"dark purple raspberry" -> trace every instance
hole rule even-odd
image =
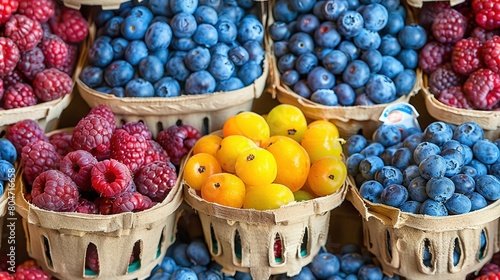
[[[500,36],[493,36],[493,37],[486,41],[483,46],[481,52],[482,50],[482,58],[486,67],[493,71],[493,72],[498,73],[500,74]]]
[[[116,198],[113,202],[112,209],[112,214],[117,214],[127,212],[136,212],[144,210],[144,197],[141,193],[137,192],[126,192]]]
[[[37,99],[34,93],[33,89],[29,84],[25,83],[18,83],[8,87],[4,94],[2,102],[4,109],[11,109],[32,106],[37,104]]]
[[[140,168],[135,177],[134,180],[137,186],[138,191],[143,194],[149,197],[154,201],[159,202],[163,201],[163,200],[176,185],[177,177],[176,169],[170,164],[166,162],[152,162]]]
[[[432,33],[435,40],[441,43],[454,43],[463,38],[467,29],[467,18],[455,9],[449,8],[451,9],[445,9],[438,14],[435,19],[432,25]]]
[[[146,125],[142,122],[128,122],[124,124],[123,124],[121,128],[128,132],[131,135],[139,135],[143,136],[146,140],[148,140],[152,139],[152,133]]]
[[[485,110],[489,110],[495,106],[499,102],[500,98],[500,76],[496,73],[491,70],[486,68],[482,68],[471,74],[465,82],[463,86],[463,90],[468,99],[472,105],[474,109]]]
[[[66,131],[60,131],[50,135],[48,141],[55,147],[57,152],[62,156],[66,156],[65,155],[73,150],[71,146],[71,141],[72,135]]]
[[[443,10],[451,8],[450,3],[447,1],[423,1],[422,6],[419,11],[418,16],[418,23],[426,30],[430,31],[433,23],[437,15]]]
[[[420,67],[424,73],[429,74],[436,70],[438,66],[447,62],[451,59],[451,57],[454,45],[452,44],[443,44],[436,41],[428,41],[421,50],[419,54],[419,59],[418,63]]]
[[[76,207],[74,211],[75,212],[89,214],[98,214],[98,210],[94,202],[88,200],[84,198],[80,198]]]
[[[115,115],[112,111],[109,106],[105,105],[99,105],[97,106],[92,108],[87,115],[88,116],[92,115],[96,115],[107,120],[113,129],[114,132],[116,125]]]
[[[76,66],[78,55],[78,51],[79,49],[77,45],[73,44],[68,44],[68,54],[65,61],[63,65],[59,67],[55,67],[59,70],[71,76],[73,75]]]
[[[43,52],[40,48],[36,47],[34,49],[25,52],[21,54],[21,57],[17,65],[17,69],[21,71],[28,80],[32,80],[35,76],[38,73],[45,69],[44,58]]]
[[[131,135],[123,129],[116,129],[111,139],[110,152],[111,150],[110,157],[119,161],[125,164],[133,174],[144,164],[144,159],[146,151],[148,147],[146,140],[142,135]]]
[[[89,152],[95,156],[103,154],[109,153],[110,144],[114,129],[107,120],[99,116],[89,115],[79,121],[73,130],[71,142],[72,147],[75,151],[81,149]]]
[[[27,183],[31,185],[37,176],[46,170],[59,169],[59,165],[61,157],[56,151],[53,145],[46,141],[42,140],[36,140],[25,145],[22,150],[21,155],[21,165],[24,169],[24,178],[26,179]]]
[[[0,37],[0,76],[8,76],[15,68],[20,58],[20,50],[12,39],[4,37]]]
[[[38,140],[48,141],[44,131],[36,121],[30,119],[26,119],[16,123],[8,127],[6,134],[6,138],[16,147],[17,154],[20,155],[23,147],[29,143],[34,142]]]
[[[171,161],[174,165],[179,166],[183,157],[185,156],[194,145],[195,143],[202,135],[197,129],[192,126],[188,125],[172,125],[165,130],[159,132],[157,137],[157,141],[167,152],[169,156]]]
[[[43,37],[42,41],[40,45],[44,55],[47,67],[61,67],[65,64],[69,51],[67,43],[63,41],[60,37],[54,34],[50,34]]]
[[[2,76],[0,76],[3,81],[5,89],[17,83],[24,83],[29,81],[24,76],[24,75],[20,70],[16,68],[8,75]]]
[[[472,108],[463,91],[461,86],[452,86],[442,91],[438,99],[440,102],[448,106],[456,108],[465,109],[472,109]]]
[[[476,16],[475,17],[477,24],[487,30],[491,30],[496,29],[500,27],[500,1],[496,0],[472,0],[472,7]]]
[[[159,143],[154,140],[147,140],[148,147],[145,153],[144,165],[155,161],[171,162],[169,157],[168,154]]]
[[[78,189],[75,183],[65,174],[58,170],[48,170],[38,175],[33,183],[31,192],[32,202],[37,207],[48,210],[60,212],[71,211],[75,208],[78,203],[79,197]]]
[[[67,74],[55,68],[49,68],[43,70],[36,74],[32,82],[35,94],[39,100],[44,101],[51,101],[62,97],[67,94],[71,93],[73,85],[73,81],[71,77]]]
[[[130,171],[127,166],[122,163],[118,161],[113,159],[101,161],[95,164],[91,171],[91,182],[93,187],[101,196],[109,198],[115,198],[122,194],[122,193],[126,192],[132,179],[132,175]]]
[[[94,166],[98,161],[93,155],[86,151],[82,150],[78,150],[70,152],[65,156],[64,156],[60,162],[59,170],[70,177],[74,181],[81,191],[92,191],[91,176],[91,171]]]
[[[485,42],[492,37],[496,35],[500,35],[500,30],[494,30],[488,31],[483,28],[479,26],[476,26],[471,32],[471,37],[473,37],[479,40],[483,43]]]
[[[453,50],[452,55],[451,61],[454,71],[462,75],[469,75],[479,69],[483,67],[483,62],[481,54],[481,49],[484,45],[479,40],[472,37],[459,40],[455,45]]]
[[[31,50],[37,46],[41,42],[43,35],[43,31],[40,22],[39,22],[21,14],[15,14],[5,23],[4,30],[5,36],[11,39],[16,43],[18,47],[20,52],[23,52]]]
[[[98,213],[103,215],[107,215],[112,214],[112,210],[113,200],[115,199],[111,198],[101,197],[97,197],[94,201],[95,204],[98,210]]]
[[[437,98],[439,98],[441,91],[451,87],[458,86],[462,86],[463,82],[465,81],[465,77],[455,72],[452,67],[451,63],[446,63],[441,65],[433,72],[429,76],[428,84],[430,92]]]

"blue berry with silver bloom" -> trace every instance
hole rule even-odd
[[[381,143],[384,147],[387,147],[392,146],[402,141],[402,136],[401,132],[397,126],[396,125],[388,124],[381,124],[375,131],[372,137],[374,141]]]
[[[393,157],[392,156],[391,164],[397,168],[401,170],[403,170],[411,164],[413,159],[412,152],[409,148],[403,147],[396,150]]]
[[[424,129],[423,134],[423,141],[426,141],[431,142],[439,146],[441,146],[447,141],[452,139],[454,131],[452,129],[447,123],[441,121],[437,121],[430,124]]]
[[[494,201],[500,198],[500,180],[496,177],[492,175],[486,174],[487,175],[482,175],[475,178],[476,184],[476,191],[487,199],[487,200]]]
[[[428,196],[432,199],[439,202],[445,202],[452,196],[455,191],[455,186],[453,182],[450,178],[446,177],[434,177],[429,179],[426,185],[426,191]]]
[[[449,215],[455,215],[464,214],[470,212],[472,205],[470,199],[466,196],[462,194],[456,193],[454,193],[445,203],[445,205],[448,211]]]
[[[382,203],[383,203],[390,206],[397,207],[401,206],[408,198],[408,190],[403,185],[399,184],[392,184],[385,187],[381,194],[381,199]]]
[[[485,208],[488,204],[487,200],[482,195],[477,192],[472,192],[468,197],[471,201],[471,211],[479,210]]]
[[[407,187],[408,187],[411,181],[415,178],[420,177],[420,174],[417,165],[412,164],[412,165],[407,166],[402,172],[403,176],[403,182],[402,184]]]
[[[438,202],[429,198],[422,203],[420,210],[420,214],[422,214],[432,216],[448,216],[448,211],[446,207],[443,202]]]
[[[393,166],[384,166],[379,170],[375,173],[375,177],[373,178],[379,182],[385,187],[386,187],[393,184],[402,184],[403,178],[402,172],[397,168]]]
[[[381,143],[377,142],[372,142],[369,144],[362,150],[359,152],[362,154],[366,157],[373,156],[380,156],[383,152],[385,149],[385,148]]]
[[[487,165],[495,163],[499,158],[500,156],[500,150],[496,144],[487,139],[482,139],[484,140],[478,140],[472,147],[473,154],[476,159]]]
[[[347,140],[344,146],[346,150],[348,156],[352,155],[352,154],[361,152],[366,146],[368,143],[367,139],[362,135],[360,134],[357,134],[350,136]]]
[[[477,123],[473,122],[466,122],[457,126],[453,132],[453,138],[461,143],[471,147],[473,146],[473,144],[480,140],[484,139],[484,131]]]
[[[420,176],[418,176],[411,180],[407,187],[410,199],[415,201],[422,202],[423,202],[429,198],[427,194],[426,187],[428,180]]]
[[[398,208],[403,212],[405,212],[415,214],[419,214],[422,203],[417,201],[411,201],[409,200],[405,202]]]
[[[469,175],[465,174],[456,174],[450,178],[453,182],[455,186],[455,192],[461,194],[468,195],[475,191],[475,182],[474,178]]]
[[[446,172],[447,166],[446,160],[441,156],[439,155],[432,155],[421,161],[419,165],[419,169],[421,176],[427,179],[444,176]]]
[[[360,162],[360,171],[363,177],[368,180],[374,179],[375,173],[384,166],[384,162],[383,161],[380,157],[376,156],[368,156]]]
[[[414,160],[417,165],[422,161],[432,155],[438,155],[442,152],[441,151],[440,147],[433,143],[429,142],[420,142],[422,143],[418,144],[413,153]]]

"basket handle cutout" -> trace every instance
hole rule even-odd
[[[241,265],[242,255],[242,249],[241,238],[240,234],[238,230],[235,230],[234,232],[233,245],[233,262],[239,265]]]
[[[284,250],[283,241],[280,234],[277,232],[274,237],[273,242],[273,246],[270,246],[271,251],[270,254],[274,257],[270,259],[273,259],[276,264],[280,264],[284,263],[285,259],[283,254]]]
[[[127,270],[127,274],[132,273],[140,269],[142,264],[143,246],[143,241],[139,238],[134,244],[131,254],[130,262]]]
[[[303,258],[309,255],[310,242],[309,241],[309,229],[310,228],[306,227],[304,228],[304,232],[300,246],[299,257],[302,258]]]
[[[210,223],[210,228],[211,246],[211,251],[213,255],[217,256],[221,254],[220,250],[219,249],[219,243],[214,231],[213,225],[211,224]]]
[[[433,257],[434,257],[432,252],[431,244],[430,240],[426,238],[423,242],[422,253],[422,260],[421,260],[424,267],[429,268],[429,269],[433,267],[432,262],[433,264]]]
[[[462,252],[461,243],[458,237],[456,237],[454,241],[453,256],[452,254],[453,267],[457,267],[461,262],[462,256]]]
[[[53,263],[51,253],[50,243],[48,239],[45,235],[42,235],[42,243],[44,247],[45,257],[46,264],[49,268],[53,269]]]
[[[385,245],[386,253],[386,258],[388,263],[391,263],[392,257],[393,257],[392,252],[392,246],[391,235],[389,231],[387,230],[385,231],[385,235],[386,243],[385,241],[386,247]]]
[[[486,229],[484,229],[481,231],[480,238],[480,244],[478,252],[478,259],[481,260],[485,258],[488,254],[488,247],[489,243],[488,234]]]
[[[91,277],[98,276],[99,272],[99,255],[98,250],[95,244],[90,242],[87,246],[86,250],[84,268],[84,277]]]

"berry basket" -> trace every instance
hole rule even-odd
[[[408,5],[413,6],[411,7],[421,8],[425,1],[426,2],[435,1],[433,0],[409,0],[407,1]],[[465,2],[464,0],[451,0],[449,1],[451,6],[454,6],[459,4]]]
[[[333,194],[307,201],[293,202],[278,209],[261,211],[228,207],[209,202],[203,199],[188,185],[183,180],[184,196],[185,201],[197,212],[201,222],[204,236],[211,254],[215,261],[223,267],[223,272],[233,274],[238,271],[250,273],[253,279],[270,279],[271,275],[285,273],[289,276],[297,275],[301,271],[302,267],[310,263],[327,241],[330,222],[330,216],[331,210],[341,205],[348,189],[345,183],[340,190]],[[282,246],[282,258],[276,258],[274,252],[274,245],[278,236]]]
[[[407,102],[420,91],[422,83],[422,71],[418,68],[415,69],[416,75],[416,81],[411,91],[406,95],[401,96],[391,103],[371,105],[341,106],[329,106],[320,104],[303,97],[295,92],[281,80],[280,73],[278,69],[278,62],[274,54],[274,41],[268,36],[267,51],[270,55],[269,87],[268,92],[281,103],[290,104],[299,107],[307,118],[312,120],[327,119],[336,125],[339,130],[340,136],[346,138],[352,135],[361,133],[366,136],[371,136],[374,130],[382,123],[379,118],[386,106],[390,104],[402,102]],[[407,13],[407,22],[412,23],[417,22],[416,17],[417,9],[405,6]],[[272,12],[268,16],[268,28],[273,24],[274,20]],[[272,10],[272,4],[270,4],[269,12]]]
[[[397,274],[408,279],[466,279],[468,274],[479,270],[491,259],[494,253],[499,251],[498,235],[499,227],[498,221],[500,205],[500,201],[495,202],[485,208],[466,214],[442,217],[434,217],[401,212],[399,209],[381,204],[372,203],[363,199],[354,183],[354,179],[349,176],[347,181],[350,187],[346,198],[351,201],[362,217],[364,236],[364,244],[377,258],[384,272],[389,275]],[[486,243],[481,246],[481,237],[484,233]],[[431,258],[429,263],[422,261],[431,254]]]
[[[76,9],[80,9],[82,5],[87,6],[87,5],[92,6],[98,6],[102,7],[102,9],[106,10],[111,9],[115,9],[119,8],[122,3],[130,1],[128,0],[100,0],[102,1],[96,0],[63,0],[64,5],[71,8]],[[142,2],[143,1],[139,0],[138,2]]]

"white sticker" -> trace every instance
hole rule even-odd
[[[404,102],[396,103],[387,106],[383,111],[379,119],[381,121],[386,124],[400,125],[408,129],[411,128],[416,128],[421,129],[417,119],[419,115],[417,111],[411,104]]]

